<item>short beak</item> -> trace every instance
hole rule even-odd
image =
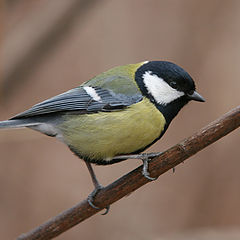
[[[198,92],[194,91],[193,94],[187,94],[188,99],[197,101],[201,102],[205,102],[205,100]]]

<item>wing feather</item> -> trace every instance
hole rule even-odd
[[[126,96],[122,94],[115,93],[111,90],[106,89],[99,87],[92,87],[100,98],[101,100],[97,101],[92,98],[85,90],[83,86],[75,88],[64,93],[51,98],[33,106],[33,107],[15,116],[10,119],[16,119],[29,117],[58,112],[75,111],[82,110],[89,113],[93,112],[102,111],[111,111],[124,108],[138,102],[142,100],[142,96],[140,93],[132,96]]]

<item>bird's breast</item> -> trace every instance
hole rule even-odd
[[[101,160],[110,161],[112,157],[119,155],[132,153],[144,148],[149,145],[160,136],[166,123],[164,116],[161,113],[148,99],[144,98],[141,102],[132,105],[122,110],[110,112],[101,112],[92,114],[74,115],[66,115],[64,120],[59,127],[59,128],[62,133],[64,141],[67,145],[81,156],[88,159]]]

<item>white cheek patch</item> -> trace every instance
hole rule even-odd
[[[93,98],[93,100],[100,102],[101,102],[101,97],[99,96],[94,88],[86,86],[87,87],[83,87],[87,94]]]
[[[173,88],[166,82],[161,78],[154,74],[150,71],[143,73],[143,81],[147,89],[149,94],[151,94],[157,103],[164,105],[166,105],[171,102],[184,95],[184,92],[179,91]]]

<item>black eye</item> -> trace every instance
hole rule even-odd
[[[192,95],[194,92],[194,90],[192,90],[187,93],[190,95]]]
[[[169,84],[172,88],[176,89],[177,87],[177,83],[175,81],[171,81]]]

